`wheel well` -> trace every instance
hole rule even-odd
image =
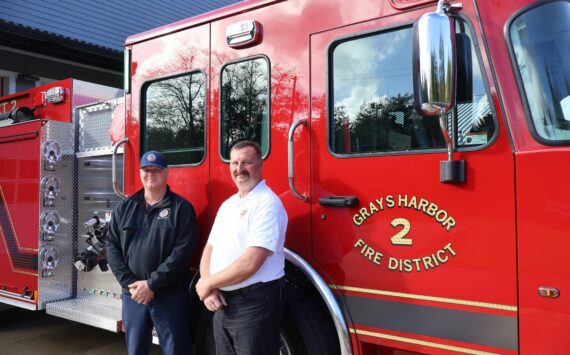
[[[285,272],[286,298],[286,306],[284,318],[282,324],[285,330],[290,330],[295,336],[295,342],[302,344],[298,349],[300,354],[312,354],[317,352],[323,354],[340,354],[340,348],[339,339],[333,318],[325,301],[313,283],[303,271],[291,263],[286,262]],[[314,333],[314,328],[319,328],[318,333]],[[314,338],[319,338],[318,343]]]
[[[330,315],[324,300],[323,299],[316,288],[306,275],[298,268],[291,263],[287,261],[285,268],[285,278],[287,287],[297,292],[304,294],[304,296],[309,297],[320,309],[324,314]]]

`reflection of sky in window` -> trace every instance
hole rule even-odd
[[[399,30],[363,38],[342,43],[335,48],[333,61],[334,99],[335,107],[344,106],[347,113],[352,120],[362,104],[378,100],[383,97],[412,93],[412,28]]]
[[[570,119],[564,115],[562,108],[562,101],[566,98],[570,98],[570,88],[569,79],[570,67],[565,60],[570,41],[570,27],[568,19],[570,18],[570,4],[560,1],[545,4],[523,14],[512,23],[510,31],[513,47],[523,85],[536,130],[541,137],[548,139],[570,139],[570,131],[567,127],[567,123]],[[544,18],[550,19],[545,23]]]
[[[413,94],[412,71],[412,41],[413,31],[411,27],[349,41],[342,43],[335,48],[333,61],[334,103],[335,107],[344,107],[346,112],[351,119],[355,118],[356,113],[363,104],[377,101],[386,96],[391,97],[407,94]],[[472,42],[471,46],[473,71],[473,102],[486,106],[487,102],[486,91],[476,52]],[[470,38],[473,38],[469,26],[464,26]]]

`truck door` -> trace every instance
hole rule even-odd
[[[206,148],[207,134],[207,87],[209,68],[209,27],[205,25],[132,45],[132,87],[130,119],[127,119],[126,129],[129,145],[126,151],[126,192],[132,194],[142,187],[139,176],[139,159],[143,152],[150,150],[162,151],[167,160],[170,168],[168,182],[172,190],[189,200],[194,206],[198,219],[198,228],[199,238],[207,234],[208,169],[210,164]]]
[[[467,178],[465,183],[440,183],[440,161],[447,159],[444,140],[436,119],[419,115],[414,111],[412,79],[412,20],[418,17],[418,13],[411,18],[390,17],[311,35],[312,226],[314,254],[317,262],[326,270],[347,310],[353,344],[373,343],[378,345],[421,352],[448,350],[512,353],[517,352],[517,317],[513,169],[513,156],[505,130],[495,112],[473,29],[467,20],[456,19],[456,31],[472,54],[463,59],[472,75],[472,80],[458,85],[473,92],[457,104],[454,113],[458,121],[455,159],[465,160]],[[463,13],[473,13],[467,7]]]

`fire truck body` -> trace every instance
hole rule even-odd
[[[248,1],[131,37],[126,42],[125,136],[114,148],[124,148],[124,186],[118,189],[128,196],[141,188],[137,161],[144,150],[160,149],[170,162],[169,186],[192,202],[198,215],[199,245],[203,246],[220,204],[236,191],[228,171],[229,147],[243,138],[259,141],[263,151],[264,178],[285,204],[289,217],[287,240],[287,306],[282,329],[283,353],[401,354],[406,353],[468,353],[472,354],[563,353],[570,344],[563,333],[570,324],[570,304],[564,298],[570,282],[565,277],[564,252],[570,247],[567,235],[570,168],[564,162],[570,151],[570,69],[563,59],[568,49],[570,5],[567,1],[452,1],[435,14],[436,0],[351,1],[295,0]],[[209,316],[194,296],[198,352],[210,352]],[[113,282],[101,287],[101,274],[79,289],[98,291],[106,303],[115,296]],[[19,251],[35,253],[33,242],[21,243]],[[36,190],[40,172],[26,177]],[[52,313],[70,313],[54,303]],[[22,124],[6,127],[18,134]],[[32,210],[38,200],[20,206]],[[197,267],[201,249],[197,251],[192,266]],[[20,174],[7,178],[22,184]]]
[[[81,237],[85,232],[83,222],[98,214],[104,219],[120,199],[112,191],[110,178],[110,150],[112,143],[109,134],[114,111],[123,100],[122,90],[69,79],[32,89],[0,99],[3,114],[12,113],[16,110],[29,110],[30,116],[23,121],[0,127],[1,165],[0,183],[1,203],[0,210],[2,245],[0,293],[1,302],[33,310],[42,309],[53,302],[76,297],[79,291],[102,289],[120,291],[112,275],[98,277],[98,272],[77,274],[74,265],[78,251],[87,247]]]

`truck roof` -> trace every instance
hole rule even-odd
[[[130,36],[126,40],[125,45],[127,46],[142,42],[171,33],[177,32],[189,28],[206,23],[212,22],[216,20],[232,16],[237,13],[241,13],[246,12],[269,5],[270,4],[280,2],[286,0],[246,0],[230,5],[183,20],[179,21],[144,32]]]

